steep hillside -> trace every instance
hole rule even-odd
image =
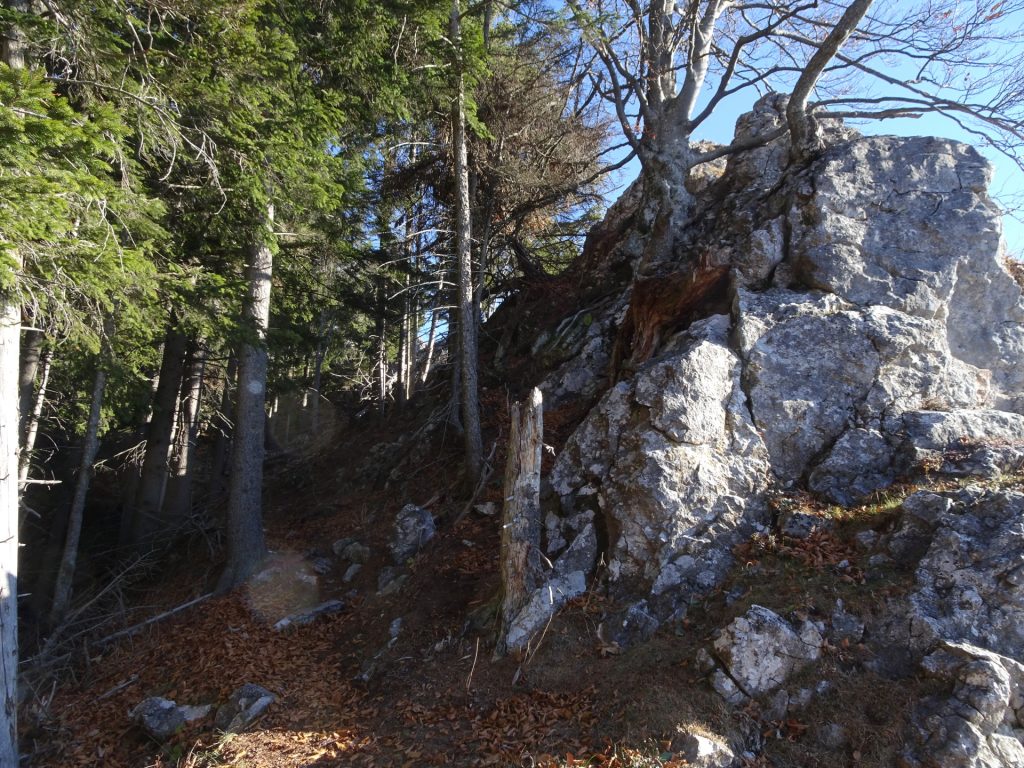
[[[988,197],[989,165],[970,147],[939,139],[864,138],[831,124],[826,148],[807,164],[792,166],[784,143],[731,157],[719,178],[690,179],[700,206],[669,262],[645,263],[639,189],[627,194],[592,233],[575,270],[516,295],[484,328],[485,440],[497,472],[468,505],[456,439],[438,401],[423,401],[389,422],[351,421],[323,452],[276,468],[267,487],[272,562],[243,590],[207,601],[87,653],[75,677],[39,691],[25,746],[38,766],[656,765],[743,766],[1014,766],[1024,764],[1024,366],[1024,301],[1002,258],[998,212]],[[546,395],[541,584],[515,624],[526,643],[508,658],[492,659],[498,584],[500,479],[510,404],[535,384]],[[127,714],[147,697],[160,696],[183,705],[222,704],[245,682],[262,686],[275,701],[231,735],[218,733],[232,718],[210,711],[166,738],[153,739]],[[155,590],[150,603],[168,608],[206,592],[214,564],[198,549],[176,564],[175,586]],[[770,97],[739,122],[738,133],[769,130],[782,119],[784,103]]]

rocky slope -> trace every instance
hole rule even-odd
[[[702,182],[701,209],[676,263],[575,315],[544,343],[573,344],[573,355],[541,385],[553,405],[592,394],[597,381],[608,386],[557,457],[548,489],[545,546],[554,569],[545,590],[562,595],[552,606],[582,591],[597,568],[620,609],[605,616],[604,637],[625,646],[645,639],[667,623],[678,627],[694,604],[727,579],[736,546],[781,525],[772,504],[777,495],[805,489],[837,505],[851,505],[919,472],[991,478],[1020,469],[1024,456],[1024,306],[1021,288],[1004,267],[999,213],[986,192],[992,169],[972,147],[937,138],[863,137],[840,126],[830,126],[831,145],[807,167],[790,167],[783,143],[731,157],[720,179]],[[909,498],[898,530],[876,555],[916,569],[916,591],[866,634],[879,648],[899,646],[926,672],[952,685],[951,697],[924,705],[906,755],[907,765],[1024,766],[1021,661],[1024,501],[1018,493],[966,493]],[[651,293],[651,283],[685,285],[696,268],[727,267],[727,282],[694,310],[646,332],[660,342],[646,362],[616,368],[619,327]],[[630,220],[635,191],[614,207],[602,231],[591,238],[591,263],[610,273],[636,263],[643,241]],[[739,679],[762,679],[771,660],[740,652],[742,670],[721,664],[735,702],[779,688],[787,670],[766,687],[744,688]],[[793,662],[792,644],[811,644],[803,663],[812,662],[823,641],[819,632],[776,626],[777,655]],[[768,97],[737,125],[739,134],[766,130],[782,120],[783,102]],[[530,607],[521,623],[537,631],[547,616]],[[734,658],[726,638],[718,659]],[[761,625],[785,621],[758,615]]]

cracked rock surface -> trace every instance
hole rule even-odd
[[[713,644],[714,653],[721,665],[712,676],[713,686],[730,702],[737,703],[749,697],[759,697],[778,689],[795,673],[820,657],[823,640],[820,629],[807,620],[796,627],[766,607],[754,605],[743,615],[738,617],[719,632]]]

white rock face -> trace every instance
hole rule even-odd
[[[767,480],[767,452],[751,421],[740,382],[741,363],[728,344],[729,318],[720,314],[694,324],[659,357],[641,369],[634,378],[609,390],[570,440],[551,474],[551,484],[568,512],[591,508],[617,530],[609,560],[610,581],[623,594],[635,593],[637,586],[649,593],[658,613],[669,614],[678,609],[679,584],[686,584],[697,593],[719,582],[731,563],[728,551],[754,529],[754,522],[765,516],[760,496]]]

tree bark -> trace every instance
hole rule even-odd
[[[35,383],[40,362],[44,338],[43,332],[35,329],[26,329],[24,333],[20,351],[19,395],[19,433],[23,442],[28,430],[28,423],[31,416],[34,397]]]
[[[312,408],[311,425],[312,433],[315,435],[319,433],[320,423],[320,417],[322,377],[322,369],[326,351],[327,339],[319,339],[314,361],[311,392],[313,399]]]
[[[3,703],[0,719],[0,766],[18,766],[17,729],[17,679],[18,659],[17,636],[17,600],[19,504],[18,493],[18,385],[21,312],[17,296],[6,290],[0,298],[0,406],[3,410],[0,420],[0,684]]]
[[[129,512],[130,537],[128,543],[140,549],[149,549],[167,532],[168,522],[162,515],[162,504],[168,476],[168,462],[170,457],[178,399],[183,373],[187,339],[173,320],[166,334],[158,385],[154,396],[152,416],[149,425],[140,481],[134,504]]]
[[[538,585],[539,573],[538,557],[540,544],[540,486],[543,438],[543,408],[542,393],[535,387],[526,402],[514,405],[512,409],[503,497],[505,498],[501,541],[500,560],[502,583],[502,597],[499,616],[500,624],[496,654],[503,655],[514,649],[507,646],[507,635],[512,623]]]
[[[807,112],[807,104],[809,97],[822,73],[839,51],[842,46],[857,27],[872,4],[873,0],[855,0],[847,8],[840,19],[819,46],[803,70],[790,96],[786,112],[787,122],[791,137],[791,153],[794,159],[799,160],[805,158],[817,149],[818,138],[815,134],[814,127]]]
[[[227,517],[228,563],[218,582],[218,591],[224,591],[245,582],[259,567],[267,553],[262,521],[262,496],[265,428],[266,414],[265,410],[268,357],[266,339],[269,322],[273,257],[272,247],[274,212],[273,205],[268,205],[264,230],[253,245],[248,273],[248,290],[243,311],[243,321],[250,335],[240,346],[238,373],[237,405],[232,444]]]
[[[438,302],[437,298],[435,298],[434,305],[430,311],[431,315],[428,337],[422,370],[419,379],[421,384],[425,385],[427,383],[432,366],[435,346],[437,326]],[[439,291],[438,296],[441,295]]]
[[[214,495],[219,495],[226,490],[225,479],[228,471],[231,448],[231,437],[233,429],[233,425],[229,416],[233,412],[234,402],[233,393],[237,376],[238,365],[236,356],[232,355],[229,359],[225,373],[219,413],[215,416],[215,422],[218,433],[215,444],[213,459],[211,463],[211,489]]]
[[[42,354],[40,362],[41,372],[39,383],[29,417],[25,423],[25,429],[19,462],[19,487],[22,491],[28,479],[31,467],[31,459],[46,398],[49,377],[51,369],[53,353],[51,349],[45,349]]]
[[[478,367],[476,333],[477,320],[473,313],[474,297],[472,271],[470,202],[469,195],[469,175],[465,126],[465,86],[461,65],[461,50],[457,49],[458,70],[452,116],[454,168],[456,185],[455,214],[456,251],[458,274],[459,353],[461,411],[465,453],[465,464],[470,485],[474,487],[481,473],[483,459],[478,394]],[[453,45],[461,46],[460,0],[453,0],[450,18],[450,35]]]
[[[7,287],[0,291],[0,697],[2,704],[0,719],[0,765],[13,767],[19,764],[17,732],[18,630],[17,626],[19,495],[18,483],[19,423],[18,409],[21,318],[20,301],[16,290]],[[12,69],[24,69],[26,44],[16,25],[12,25],[0,40],[0,58]],[[12,274],[6,276],[8,285],[14,285],[22,266],[22,255],[15,249],[9,249],[14,261]],[[29,0],[4,0],[6,10],[28,13],[30,8]]]
[[[104,348],[97,361],[88,420],[83,440],[82,451],[74,493],[69,513],[63,553],[57,576],[49,620],[51,629],[56,629],[66,614],[70,605],[86,499],[91,481],[95,460],[100,446],[99,431],[102,404],[107,381],[107,370],[108,344],[105,339]]]
[[[179,408],[179,422],[170,478],[164,503],[164,518],[176,526],[187,518],[191,510],[192,500],[194,452],[197,440],[206,362],[206,351],[201,341],[197,339],[190,342],[190,349],[187,356],[187,373],[183,380]]]
[[[376,383],[378,403],[378,412],[382,417],[386,411],[387,389],[387,365],[388,361],[386,340],[387,324],[386,320],[387,304],[387,293],[383,277],[378,277],[376,304],[375,334],[377,338]]]

